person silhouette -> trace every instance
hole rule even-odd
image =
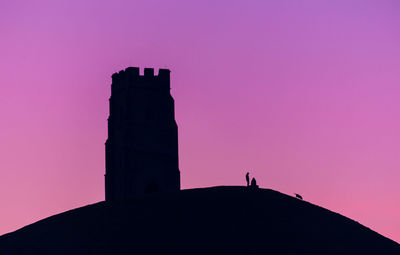
[[[247,172],[246,177],[247,187],[248,187],[250,182],[249,177],[249,172]]]
[[[256,182],[256,179],[254,178],[252,178],[251,183],[251,187],[254,188],[258,188],[258,186]]]

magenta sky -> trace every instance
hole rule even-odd
[[[176,117],[179,127],[180,165],[183,188],[223,185],[244,185],[245,170],[249,170],[262,187],[275,189],[287,194],[300,193],[306,200],[343,214],[400,243],[400,35],[400,5],[398,1],[341,0],[277,1],[98,1],[27,1],[0,1],[0,235],[47,216],[104,199],[104,147],[112,73],[129,66],[168,68],[172,69],[172,93],[176,102]]]

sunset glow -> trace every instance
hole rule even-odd
[[[179,151],[182,189],[221,185],[245,185],[245,174],[248,170],[262,188],[269,188],[291,195],[299,193],[308,201],[351,218],[393,240],[400,242],[400,14],[400,1],[343,0],[335,1],[314,0],[304,1],[82,1],[16,1],[0,3],[0,173],[0,235],[60,212],[104,200],[104,145],[107,135],[108,102],[112,74],[129,66],[148,67],[171,69],[171,92],[175,100],[176,119],[179,131]]]

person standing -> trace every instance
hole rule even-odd
[[[249,187],[250,181],[249,176],[249,172],[247,172],[246,177],[247,187]]]

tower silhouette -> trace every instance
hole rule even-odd
[[[105,192],[106,201],[123,200],[139,194],[154,192],[180,190],[180,173],[178,165],[178,141],[177,126],[174,115],[174,101],[170,93],[170,69],[160,69],[158,76],[154,76],[154,69],[145,67],[143,76],[139,74],[139,68],[130,67],[112,75],[111,96],[109,101],[108,136],[106,143],[106,159]]]

